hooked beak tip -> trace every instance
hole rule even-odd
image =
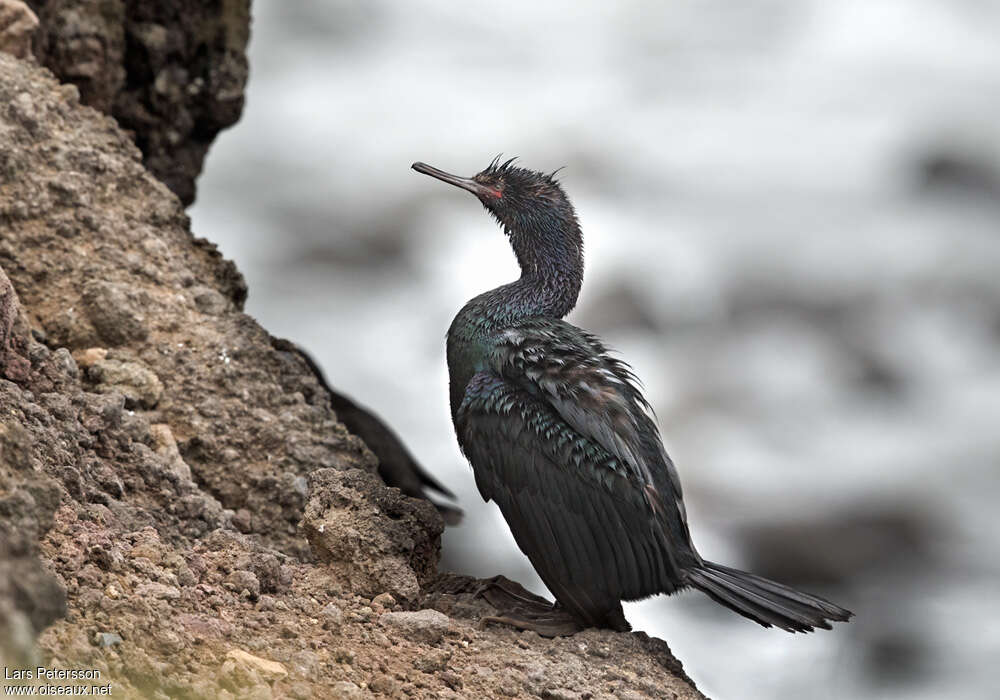
[[[446,172],[434,167],[418,161],[412,164],[411,168],[420,173],[425,174],[452,185],[466,190],[478,196],[482,195],[484,190],[483,186],[471,178],[460,177]]]

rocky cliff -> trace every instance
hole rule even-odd
[[[97,669],[119,697],[453,697],[488,696],[701,698],[663,642],[641,635],[594,631],[556,640],[475,623],[492,609],[476,594],[482,583],[436,572],[442,518],[428,502],[409,498],[379,481],[373,454],[340,424],[309,366],[240,310],[248,291],[239,273],[211,244],[192,235],[180,201],[144,164],[144,155],[111,116],[81,104],[80,90],[30,62],[0,53],[0,465],[0,635],[4,664]],[[54,2],[39,8],[44,38],[54,31],[44,25]],[[75,3],[75,11],[92,19],[88,3]],[[93,3],[110,12],[122,3]]]

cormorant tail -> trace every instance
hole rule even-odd
[[[847,621],[853,613],[817,596],[801,592],[784,585],[753,574],[704,560],[700,567],[689,570],[686,577],[687,583],[700,590],[717,602],[766,627],[775,626],[790,632],[811,632],[814,628],[831,629],[829,621]]]

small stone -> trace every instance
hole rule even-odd
[[[332,689],[332,697],[337,698],[341,698],[345,700],[351,700],[363,697],[363,692],[361,688],[352,682],[346,681],[341,681],[333,684]]]
[[[67,375],[74,378],[78,377],[79,373],[79,369],[77,364],[72,355],[66,347],[60,347],[53,354],[53,359],[56,365]]]
[[[130,559],[138,559],[143,558],[154,564],[159,565],[163,559],[163,548],[158,541],[149,540],[145,541],[141,541],[131,548],[128,554]]]
[[[302,681],[291,683],[287,688],[288,696],[294,700],[311,700],[315,697],[311,686],[308,682]]]
[[[394,631],[409,641],[437,644],[448,630],[450,625],[450,619],[441,612],[429,609],[413,612],[389,612],[382,614],[378,621],[380,625]]]
[[[464,683],[460,675],[451,671],[445,671],[438,676],[447,686],[453,690],[457,691],[463,688]]]
[[[118,568],[122,563],[123,557],[119,548],[112,546],[106,546],[99,544],[94,544],[88,551],[88,558],[104,571],[110,571]]]
[[[515,697],[520,694],[521,688],[514,678],[505,675],[501,678],[498,686],[498,690],[502,695],[510,697]]]
[[[294,674],[303,677],[314,677],[316,670],[319,666],[320,662],[318,655],[314,652],[307,650],[302,650],[292,655],[293,656],[288,660]]]
[[[332,657],[336,662],[348,665],[353,665],[355,658],[354,652],[346,648],[340,647],[333,650]]]
[[[417,658],[414,662],[414,667],[418,670],[428,673],[434,673],[445,669],[452,656],[452,651],[441,649],[436,649]]]
[[[156,452],[163,457],[170,466],[172,471],[182,483],[191,481],[191,470],[180,454],[178,446],[169,425],[162,423],[149,425],[149,432],[153,439],[156,446]]]
[[[225,580],[226,586],[235,593],[240,594],[244,591],[248,592],[251,599],[256,601],[260,594],[260,584],[256,575],[249,571],[241,570],[237,570],[232,572]]]
[[[154,582],[146,582],[135,589],[135,596],[142,598],[149,598],[167,600],[178,600],[181,596],[180,592],[176,587]]]
[[[610,647],[606,645],[601,644],[592,646],[588,649],[588,653],[593,656],[601,658],[609,658],[611,654]]]
[[[228,307],[228,302],[224,296],[216,290],[209,287],[201,286],[195,286],[190,291],[192,296],[198,309],[203,313],[209,315],[219,315],[226,311]]]
[[[79,366],[86,368],[97,363],[97,362],[102,361],[107,357],[108,352],[107,348],[93,347],[80,352],[77,357],[77,362]]]
[[[88,284],[84,289],[82,296],[84,311],[100,337],[111,346],[125,345],[135,341],[143,341],[149,336],[149,330],[144,316],[148,311],[148,304],[125,283],[115,283],[104,281],[96,281]]]
[[[390,593],[386,592],[387,593],[382,593],[374,597],[371,602],[371,605],[374,610],[379,611],[392,610],[396,605],[396,600]]]
[[[340,608],[332,603],[328,603],[320,612],[320,618],[323,622],[323,628],[330,630],[339,630],[343,623],[343,614]]]
[[[251,669],[256,672],[265,680],[269,682],[283,679],[289,674],[281,663],[252,655],[247,652],[240,649],[232,649],[226,655],[226,659],[246,668]]]
[[[94,643],[98,646],[104,648],[115,646],[123,642],[123,640],[121,636],[115,633],[107,632],[99,632],[94,634]]]
[[[553,700],[580,700],[581,696],[579,693],[566,688],[552,688],[544,691],[541,697]]]
[[[163,386],[156,374],[143,364],[137,361],[123,361],[106,357],[91,364],[87,369],[87,377],[97,385],[93,389],[100,394],[118,392],[124,396],[128,407],[133,408],[138,407],[150,409],[156,406],[163,394]]]
[[[398,689],[398,683],[390,676],[386,674],[378,674],[372,678],[369,684],[369,690],[377,695],[388,697],[394,696]]]
[[[252,532],[252,514],[247,508],[241,508],[236,510],[232,518],[232,524],[237,530],[243,533],[248,533]]]

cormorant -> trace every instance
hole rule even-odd
[[[506,590],[510,610],[494,620],[551,635],[568,633],[589,626],[629,630],[620,602],[694,587],[723,605],[763,625],[800,633],[830,626],[829,621],[846,621],[852,613],[823,599],[749,573],[704,560],[691,542],[678,474],[661,441],[652,413],[629,367],[611,355],[597,337],[561,319],[575,306],[583,278],[582,234],[573,208],[556,177],[496,160],[472,178],[456,176],[419,162],[412,169],[473,193],[500,224],[509,239],[521,269],[520,279],[474,297],[457,314],[446,336],[451,412],[459,443],[472,466],[481,496],[497,503],[518,544],[558,602],[544,611],[519,591]]]

